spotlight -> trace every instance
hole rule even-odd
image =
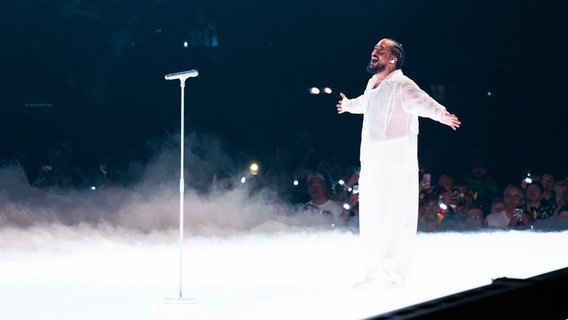
[[[333,92],[331,88],[330,87],[326,87],[323,89],[324,93],[329,94],[331,94]]]
[[[317,95],[320,94],[320,89],[316,87],[313,87],[309,89],[309,93],[313,95]]]
[[[183,44],[184,47],[187,48],[189,44],[186,40]]]
[[[254,162],[250,165],[249,170],[250,174],[255,175],[257,175],[259,171],[259,165],[257,163]]]

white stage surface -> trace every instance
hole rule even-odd
[[[414,273],[407,286],[401,288],[353,289],[360,270],[357,236],[349,232],[307,231],[265,233],[261,234],[250,232],[242,235],[188,237],[185,242],[183,296],[198,299],[197,303],[185,305],[163,303],[165,298],[178,296],[179,275],[178,250],[175,231],[133,234],[127,230],[94,229],[84,226],[43,226],[21,230],[2,230],[0,260],[0,319],[350,319],[360,319],[492,283],[492,279],[503,277],[522,279],[566,267],[568,262],[565,245],[568,241],[568,233],[502,232],[478,234],[419,234]]]

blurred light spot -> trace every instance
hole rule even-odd
[[[253,162],[250,166],[249,168],[249,172],[253,175],[259,174],[258,173],[259,169],[259,165],[258,164]]]

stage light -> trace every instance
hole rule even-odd
[[[330,87],[326,87],[323,89],[324,93],[329,94],[331,94],[333,92],[331,88]]]
[[[186,40],[183,44],[184,47],[187,48],[189,44]]]
[[[258,164],[253,162],[250,166],[249,169],[250,174],[255,175],[257,175],[259,171],[259,166]]]
[[[309,89],[309,93],[313,95],[317,95],[320,94],[320,89],[316,87],[313,87]]]

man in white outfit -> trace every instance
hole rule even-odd
[[[392,39],[383,39],[374,47],[367,70],[373,75],[370,79],[363,94],[355,99],[348,99],[342,92],[337,107],[338,113],[346,112],[363,114],[360,154],[361,167],[359,184],[360,192],[360,238],[362,242],[366,271],[364,284],[386,284],[403,285],[409,274],[412,260],[417,229],[419,190],[417,144],[419,117],[427,117],[447,125],[456,130],[461,124],[458,118],[420,89],[416,83],[404,75],[400,69],[404,60],[404,51],[401,44]]]

